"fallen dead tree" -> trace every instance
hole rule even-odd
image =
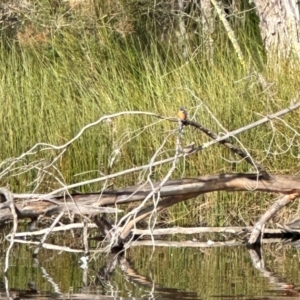
[[[19,219],[29,219],[33,222],[38,218],[57,216],[42,240],[40,244],[41,247],[47,236],[64,215],[78,215],[82,216],[86,224],[91,221],[95,222],[106,237],[106,241],[110,241],[110,247],[123,244],[138,222],[180,202],[185,201],[206,193],[217,191],[235,192],[242,191],[252,192],[257,191],[281,194],[253,228],[248,244],[255,244],[260,243],[265,224],[271,218],[283,207],[300,196],[300,176],[269,174],[262,164],[255,160],[246,149],[242,149],[231,142],[229,138],[274,119],[278,119],[284,115],[300,107],[300,101],[285,109],[271,115],[264,117],[253,123],[223,135],[218,135],[197,122],[184,119],[165,118],[152,113],[138,112],[124,112],[117,114],[103,117],[93,123],[87,125],[71,140],[61,146],[57,146],[41,143],[37,144],[19,157],[8,160],[0,164],[1,170],[0,177],[4,176],[10,172],[20,160],[39,151],[54,150],[58,151],[57,159],[66,151],[68,146],[81,136],[86,130],[110,118],[121,116],[127,114],[133,115],[138,114],[150,116],[178,123],[178,132],[175,153],[172,157],[162,160],[156,160],[156,153],[148,164],[90,180],[69,185],[64,185],[60,188],[47,194],[14,194],[6,189],[1,188],[0,222],[5,222],[13,219],[14,227],[13,232],[10,238],[11,243],[9,251],[13,245],[14,237],[17,233],[17,224]],[[252,166],[256,173],[246,174],[221,174],[174,180],[170,179],[179,159],[190,156],[217,143],[221,144]],[[70,194],[69,190],[96,182],[106,181],[110,179],[143,170],[149,170],[148,180],[141,184],[120,189],[110,190],[105,189],[98,193],[80,194],[81,193]],[[204,133],[213,140],[198,146],[193,145],[187,149],[181,147],[181,138],[183,134],[183,129],[187,126],[191,126]],[[90,218],[101,213],[112,213],[117,215],[119,211],[118,205],[131,203],[140,201],[140,204],[125,215],[120,219],[116,218],[114,226],[103,219],[99,220]],[[153,182],[150,175],[154,167],[163,164],[170,164],[169,172],[165,176],[161,182]],[[87,224],[84,228],[84,235],[87,235]],[[47,170],[51,165],[44,167],[42,171]]]
[[[300,190],[300,177],[283,175],[268,175],[266,179],[264,175],[250,174],[218,174],[220,175],[204,176],[193,178],[167,181],[153,196],[157,197],[158,192],[160,199],[155,207],[151,205],[138,211],[135,216],[131,218],[123,229],[120,238],[126,239],[130,231],[136,223],[150,215],[154,209],[160,211],[182,201],[194,198],[202,194],[217,191],[225,191],[229,192],[244,191],[260,191],[270,193],[280,193],[284,195],[276,201],[272,207],[275,206],[279,209],[299,196]],[[48,199],[42,195],[23,195],[13,194],[15,210],[18,219],[48,217],[62,213],[69,213],[92,216],[101,213],[116,213],[121,211],[116,208],[103,207],[109,205],[117,205],[135,202],[142,201],[155,189],[161,185],[161,182],[150,184],[146,184],[114,190],[103,191],[98,193],[80,194],[75,194],[53,197]],[[0,204],[0,222],[14,219],[11,209],[12,201],[6,201]],[[270,219],[276,212],[274,209],[267,212]]]
[[[17,210],[18,219],[38,217],[41,215],[50,216],[63,212],[71,212],[85,215],[101,213],[114,213],[118,211],[113,208],[102,207],[106,205],[125,204],[144,200],[147,195],[157,187],[161,186],[161,182],[139,185],[113,190],[105,190],[99,193],[75,194],[53,197],[48,199],[42,195],[32,195],[13,194],[14,199]],[[178,198],[177,202],[193,198],[202,194],[217,191],[225,191],[229,192],[244,191],[260,191],[270,193],[281,193],[287,195],[300,193],[300,177],[284,175],[269,175],[266,179],[263,175],[251,174],[218,174],[220,175],[202,176],[194,178],[190,178],[167,181],[155,194],[159,194],[161,200],[171,196],[173,199]],[[9,209],[10,203],[6,201],[0,205],[0,222],[13,218]],[[165,209],[168,205],[172,205],[172,201],[166,201],[162,205]]]

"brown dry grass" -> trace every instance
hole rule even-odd
[[[50,30],[46,28],[47,29],[40,30],[36,27],[34,23],[31,23],[24,27],[23,30],[18,32],[17,37],[18,40],[21,46],[30,46],[37,47],[42,46],[50,42],[51,37]]]

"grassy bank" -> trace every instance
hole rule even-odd
[[[3,130],[0,136],[1,150],[0,161],[19,155],[38,142],[61,145],[76,135],[83,126],[105,115],[122,111],[138,110],[154,112],[166,116],[175,117],[179,106],[186,107],[190,117],[218,133],[235,129],[258,119],[262,116],[288,106],[298,86],[300,74],[296,66],[293,70],[282,68],[278,73],[263,67],[264,55],[260,52],[261,46],[259,39],[255,40],[255,33],[245,31],[249,25],[245,24],[236,32],[247,60],[252,69],[243,67],[236,56],[225,32],[220,28],[215,37],[215,48],[213,63],[209,62],[201,50],[192,50],[192,58],[187,62],[183,60],[175,44],[160,43],[147,32],[147,44],[136,31],[124,34],[105,17],[98,19],[91,14],[94,8],[86,6],[69,11],[68,16],[63,9],[44,19],[45,26],[30,21],[17,36],[18,41],[0,49],[0,99],[1,103],[0,120]],[[174,154],[177,124],[142,116],[133,115],[120,117],[90,129],[68,148],[67,152],[48,171],[68,183],[94,178],[102,173],[115,172],[147,163],[170,132],[175,132],[167,141],[159,158],[169,157]],[[273,197],[255,193],[230,194],[213,193],[179,205],[166,212],[162,221],[180,224],[195,223],[215,225],[240,224],[242,220],[249,221],[263,211]],[[298,173],[298,137],[291,140],[296,134],[282,122],[276,121],[240,135],[238,141],[273,173]],[[172,178],[185,177],[224,172],[251,172],[250,167],[220,146],[214,146],[179,163]],[[32,191],[39,184],[37,191],[48,191],[60,185],[54,177],[46,174],[40,182],[35,179],[43,174],[37,167],[28,172],[19,174],[23,169],[16,170],[1,179],[1,186],[9,184],[14,192]],[[37,153],[21,161],[18,165],[24,167],[43,159],[40,169],[56,158],[57,152],[51,150]],[[209,139],[189,128],[185,128],[183,143],[195,142],[198,146]],[[142,178],[142,174],[135,174],[114,180],[115,187],[135,184]],[[298,131],[298,113],[293,113],[283,119]],[[159,180],[166,175],[169,165],[155,169],[154,179]],[[271,84],[262,86],[257,77],[252,74],[254,70],[259,71]],[[120,152],[113,166],[109,167],[110,156],[119,148]],[[82,188],[82,191],[100,190],[102,185],[97,184]],[[37,18],[46,15],[49,8],[45,5],[44,11],[41,6]],[[216,123],[211,114],[221,123]]]

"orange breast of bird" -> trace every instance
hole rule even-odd
[[[181,108],[178,112],[178,116],[181,120],[185,121],[187,118],[187,114],[185,110]]]

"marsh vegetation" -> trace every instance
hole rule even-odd
[[[215,133],[218,138],[288,107],[297,108],[299,73],[299,64],[294,59],[278,61],[273,66],[260,37],[259,20],[253,6],[240,3],[238,14],[219,13],[219,5],[213,1],[216,12],[212,32],[191,10],[188,19],[180,6],[169,14],[167,2],[161,2],[161,6],[151,6],[149,2],[114,1],[24,2],[18,9],[8,1],[1,5],[2,21],[0,54],[1,64],[0,99],[2,108],[0,118],[3,133],[0,137],[2,148],[0,155],[0,181],[2,187],[9,187],[15,198],[18,193],[55,195],[55,191],[72,194],[114,192],[126,187],[174,180],[226,173],[259,174],[256,163],[250,165],[244,157],[239,157],[219,144],[203,147],[211,139],[191,126],[176,121],[178,107],[185,106],[189,122],[199,123]],[[189,201],[183,201],[165,210],[143,226],[249,226],[268,208],[275,197],[273,193],[266,195],[255,189],[241,193],[215,192],[202,194]],[[280,175],[298,175],[299,133],[298,111],[291,110],[284,116],[270,118],[264,124],[230,137],[230,141],[262,165],[268,173]],[[151,163],[177,156],[179,148],[191,143],[201,147],[192,155],[182,155],[171,164],[159,164],[152,168]],[[288,210],[281,211],[270,221],[276,224],[292,219],[299,212],[296,201]],[[132,204],[119,206],[124,212],[121,217],[138,205]],[[145,164],[151,167],[137,169]],[[134,172],[121,173],[130,169]],[[291,188],[290,193],[299,191]]]
[[[2,232],[3,254],[6,258],[3,268],[11,285],[24,288],[31,277],[40,280],[39,289],[67,293],[71,286],[100,287],[93,281],[97,276],[103,289],[100,293],[107,295],[116,265],[130,272],[114,275],[115,290],[127,297],[127,282],[144,286],[141,290],[135,290],[132,295],[140,296],[151,287],[158,292],[161,286],[188,290],[204,297],[215,295],[266,295],[266,281],[280,290],[285,285],[294,296],[299,291],[288,283],[297,277],[296,250],[288,246],[288,250],[264,245],[267,255],[257,252],[263,267],[265,258],[275,273],[257,267],[257,255],[242,246],[233,250],[221,247],[243,245],[245,240],[233,239],[229,232],[207,235],[191,230],[188,226],[244,227],[246,232],[283,192],[289,197],[298,197],[299,154],[299,92],[300,68],[298,59],[272,60],[264,47],[255,6],[244,1],[234,1],[238,8],[226,4],[218,11],[220,3],[209,1],[211,12],[204,18],[194,6],[181,7],[182,1],[79,1],[42,0],[38,1],[3,1],[0,5],[0,105],[1,146],[0,157],[0,184],[2,192],[0,222],[6,226]],[[134,225],[137,234],[151,235],[151,240],[136,241],[119,256],[114,255],[111,262],[102,254],[107,243],[97,243],[99,231],[94,229],[100,220],[83,211],[79,214],[75,211],[93,203],[109,200],[112,208],[100,207],[110,213],[108,230],[101,233],[109,235],[122,217],[133,211],[135,217],[146,209],[141,203],[130,201],[128,195],[156,208],[166,193],[171,191],[184,197],[186,189],[205,179],[212,186],[225,182],[226,188],[198,194],[193,198],[168,207],[158,213],[154,208],[151,218]],[[267,227],[276,227],[298,217],[299,203],[295,201],[272,217]],[[218,139],[229,134],[228,142],[245,152],[249,161],[221,143],[206,146],[213,139],[199,130],[199,124],[214,133]],[[192,236],[177,235],[156,243],[156,251],[148,250],[143,245],[154,247],[154,240],[176,226],[184,226]],[[90,253],[89,268],[79,271],[77,253]],[[235,135],[229,133],[266,117],[266,122]],[[188,111],[188,121],[184,123],[177,119],[177,110],[182,106]],[[67,203],[73,206],[44,215],[46,205],[62,208]],[[20,214],[39,202],[35,214],[20,218]],[[58,285],[45,270],[53,268],[51,260],[55,262]],[[184,153],[185,146],[193,143],[199,151]],[[261,175],[258,163],[272,176],[272,181]],[[238,193],[236,184],[228,188],[234,178],[243,179]],[[253,267],[266,279],[257,280]],[[118,196],[124,202],[116,207],[113,203]],[[277,274],[289,272],[286,282]],[[270,117],[288,107],[288,113]],[[53,234],[58,230],[69,228],[68,233]],[[36,255],[43,245],[37,259],[31,260],[31,254]],[[38,228],[31,228],[30,222],[38,222]],[[253,265],[247,266],[249,254]],[[64,251],[62,256],[56,255],[56,251]],[[228,260],[233,268],[228,271]],[[165,160],[169,163],[153,164]],[[255,187],[244,183],[256,183]],[[186,247],[175,250],[170,247]],[[24,258],[25,266],[18,258]],[[36,266],[40,275],[36,278]],[[168,270],[167,276],[161,270]]]

